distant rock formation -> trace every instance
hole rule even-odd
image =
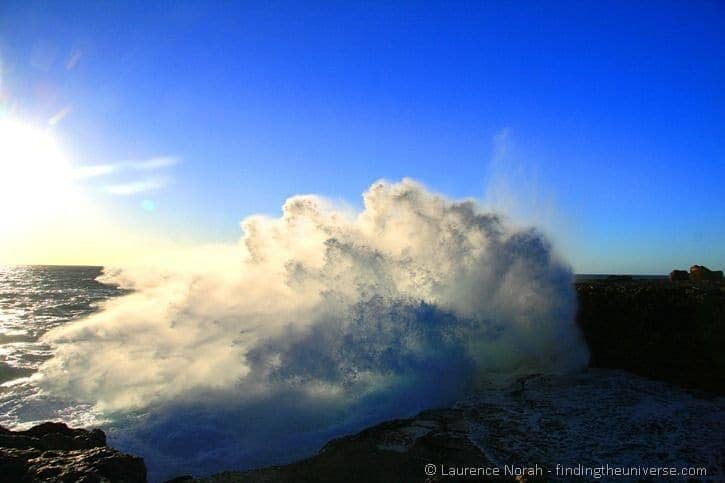
[[[670,272],[669,277],[670,281],[695,281],[693,282],[710,281],[723,281],[723,270],[713,271],[702,265],[692,265],[688,274],[688,271],[676,269]]]
[[[712,281],[723,280],[723,270],[713,271],[702,265],[694,265],[690,267],[690,279],[693,281]]]
[[[38,481],[57,482],[102,482],[137,483],[146,482],[146,468],[142,458],[125,454],[107,447],[105,433],[99,429],[89,431],[81,429],[72,429],[63,423],[47,422],[25,431],[11,431],[0,426],[0,480],[11,482],[34,482]]]
[[[688,271],[675,269],[671,271],[669,275],[669,279],[674,282],[675,281],[687,281],[689,280],[689,276]]]

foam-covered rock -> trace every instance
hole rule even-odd
[[[632,469],[647,467],[700,468],[700,475],[720,480],[725,443],[725,399],[721,397],[704,397],[667,383],[649,380],[619,371],[592,369],[574,375],[531,375],[520,378],[509,386],[484,388],[450,407],[425,411],[412,418],[395,420],[376,425],[356,434],[331,441],[312,457],[289,464],[247,471],[228,471],[197,479],[187,476],[172,480],[176,483],[198,481],[203,483],[370,482],[520,481],[567,481],[577,474],[564,471],[582,466],[592,469],[612,465],[625,469],[625,481],[643,480]],[[498,475],[457,477],[453,471],[472,467],[476,472],[497,468]],[[612,480],[603,474],[584,480]]]

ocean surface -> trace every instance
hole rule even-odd
[[[708,467],[710,474],[722,471],[725,442],[725,404],[723,398],[701,397],[670,385],[615,371],[591,370],[569,376],[540,376],[525,383],[527,391],[489,388],[460,400],[457,405],[469,409],[470,438],[495,462],[545,462],[551,464],[611,464]],[[240,449],[251,443],[235,439],[234,431],[244,432],[244,425],[238,421],[226,425],[225,418],[238,418],[239,414],[224,409],[176,418],[153,426],[143,423],[132,430],[117,424],[116,415],[99,414],[91,403],[64,400],[41,390],[34,382],[41,364],[53,357],[53,349],[38,340],[49,330],[98,311],[100,302],[129,292],[96,281],[102,269],[98,267],[72,267],[30,266],[0,268],[0,425],[14,429],[22,429],[46,420],[61,420],[75,426],[99,426],[108,432],[110,445],[146,458],[151,481],[158,481],[184,473],[206,474],[226,469],[285,462],[278,455],[254,460],[253,464],[239,456]],[[332,434],[322,432],[293,457],[311,453]],[[158,453],[138,441],[148,442]]]
[[[42,393],[32,382],[32,377],[43,363],[52,356],[51,348],[39,341],[40,337],[52,328],[83,317],[97,310],[98,303],[126,292],[113,286],[102,284],[95,280],[101,274],[102,267],[24,266],[0,267],[0,424],[7,427],[21,429],[46,420],[64,420],[73,424],[84,425],[98,423],[97,418],[89,412],[89,405],[70,404]]]

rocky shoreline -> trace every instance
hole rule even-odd
[[[256,483],[336,482],[404,482],[439,481],[435,476],[425,478],[424,465],[445,460],[447,469],[455,467],[496,467],[468,436],[470,428],[463,409],[455,408],[425,411],[412,418],[389,421],[369,428],[359,433],[329,441],[315,456],[290,464],[241,472],[229,471],[198,479],[190,477],[180,477],[167,483],[178,483],[195,481],[203,483],[231,483],[235,482]],[[502,477],[499,481],[515,481],[514,477]],[[439,466],[435,473],[441,473]]]
[[[109,481],[127,483],[146,482],[146,468],[142,458],[122,453],[107,446],[105,433],[99,429],[89,431],[82,429],[73,429],[62,423],[47,422],[23,431],[10,431],[0,426],[0,480],[10,482],[33,482],[42,481],[91,483]]]
[[[673,384],[674,395],[687,394],[687,389],[714,399],[725,394],[725,357],[721,349],[725,344],[725,284],[719,281],[635,280],[619,277],[608,280],[583,280],[576,283],[579,308],[577,319],[591,352],[590,367],[622,370],[647,378],[645,384],[660,384],[648,380],[658,380]],[[454,466],[495,466],[490,456],[476,440],[471,425],[483,404],[426,411],[413,418],[386,422],[353,435],[331,441],[312,457],[286,465],[241,472],[226,472],[197,480],[206,482],[389,481],[438,481],[441,475],[426,477],[420,470],[430,461],[443,461]],[[45,423],[25,431],[10,431],[0,427],[0,473],[5,481],[25,481],[146,482],[146,469],[141,458],[122,453],[106,446],[105,434],[99,430],[72,429],[61,423]],[[519,396],[513,390],[508,405],[527,404],[523,395],[527,380],[522,380]],[[518,481],[535,481],[546,477],[522,475]],[[192,477],[181,476],[172,481],[193,481]],[[514,475],[500,475],[500,480],[514,480]],[[656,390],[669,391],[668,386],[653,386]],[[720,464],[725,463],[725,455],[719,454]],[[657,424],[668,424],[666,418]],[[552,444],[543,440],[538,444]]]
[[[384,422],[353,435],[336,439],[328,443],[314,456],[290,464],[246,471],[229,471],[202,478],[180,477],[174,483],[195,481],[205,483],[390,482],[516,481],[522,482],[571,480],[563,472],[563,468],[596,468],[604,465],[674,467],[689,466],[708,469],[708,475],[718,477],[725,461],[725,398],[701,399],[678,387],[617,371],[591,369],[574,376],[528,376],[515,381],[510,387],[493,389],[462,400],[451,407],[424,411],[411,418]],[[623,481],[648,481],[652,479],[634,477]]]

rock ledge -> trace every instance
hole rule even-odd
[[[91,483],[112,481],[122,483],[146,482],[146,468],[142,458],[122,453],[106,446],[106,435],[99,428],[91,431],[69,428],[65,423],[47,422],[24,431],[11,431],[0,426],[0,473],[3,481],[22,482],[46,481],[51,482],[76,482]]]

